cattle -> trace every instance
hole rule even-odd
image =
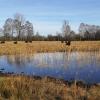
[[[69,41],[65,41],[66,45],[70,46],[71,45],[71,41],[67,40]]]
[[[14,41],[14,44],[17,44],[17,41]]]
[[[4,44],[5,42],[6,41],[1,41],[1,44]]]

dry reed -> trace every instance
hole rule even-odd
[[[71,46],[67,46],[63,43],[62,43],[59,41],[35,41],[31,43],[19,42],[17,43],[19,44],[15,44],[12,42],[7,42],[4,44],[0,44],[0,53],[1,55],[6,54],[17,54],[21,53],[23,54],[27,53],[42,52],[56,52],[71,51],[100,51],[100,41],[77,41],[71,42]]]
[[[61,80],[56,79],[48,77],[41,78],[39,77],[34,77],[18,76],[3,76],[5,77],[0,77],[0,100],[6,100],[4,99],[15,100],[76,100],[74,99],[79,100],[99,100],[100,96],[100,85],[93,85],[89,88],[87,90],[84,86],[83,88],[80,84],[79,87],[77,84],[76,89],[73,82],[70,86],[68,83]],[[76,94],[76,98],[75,96]],[[75,92],[77,93],[74,93]]]

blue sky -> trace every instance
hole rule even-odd
[[[82,22],[89,24],[93,24],[100,25],[100,0],[0,0],[0,27],[2,27],[4,23],[5,20],[10,17],[14,17],[12,16],[16,13],[20,13],[23,14],[26,20],[30,20],[33,24],[34,26],[35,32],[38,31],[42,34],[44,35],[50,34],[54,34],[58,31],[59,32],[61,31],[61,27],[62,27],[63,20],[69,20],[69,22],[71,26],[72,29],[77,32],[78,30],[79,24]]]

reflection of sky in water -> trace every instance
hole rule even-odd
[[[24,72],[25,74],[32,75],[46,76],[50,76],[60,78],[67,80],[73,79],[84,80],[88,82],[100,82],[100,77],[99,79],[100,73],[100,52],[73,52],[61,53],[57,52],[59,53],[40,53],[29,55],[13,55],[1,56],[0,59],[0,68],[4,68],[5,69],[4,72],[10,72],[19,73]]]

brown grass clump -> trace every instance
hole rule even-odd
[[[0,100],[7,100],[5,99],[10,100],[76,100],[74,99],[79,100],[99,100],[100,96],[100,85],[94,86],[94,85],[87,89],[81,86],[77,86],[76,90],[75,90],[74,86],[75,88],[74,84],[69,85],[69,84],[66,83],[68,82],[64,82],[60,80],[47,77],[42,78],[38,77],[33,77],[17,76],[10,76],[6,77],[6,76],[4,77],[0,77]],[[75,95],[74,90],[75,91],[76,91],[76,98]]]
[[[100,51],[100,41],[84,41],[80,42],[82,41],[77,41],[71,42],[71,45],[70,46],[66,46],[66,44],[64,43],[59,42],[61,41],[33,41],[32,43],[28,42],[29,43],[21,42],[18,41],[18,44],[14,44],[13,42],[7,42],[4,44],[0,44],[0,53],[1,55],[6,54],[18,54],[23,53],[23,54],[27,53],[42,52],[56,52],[71,51]]]

